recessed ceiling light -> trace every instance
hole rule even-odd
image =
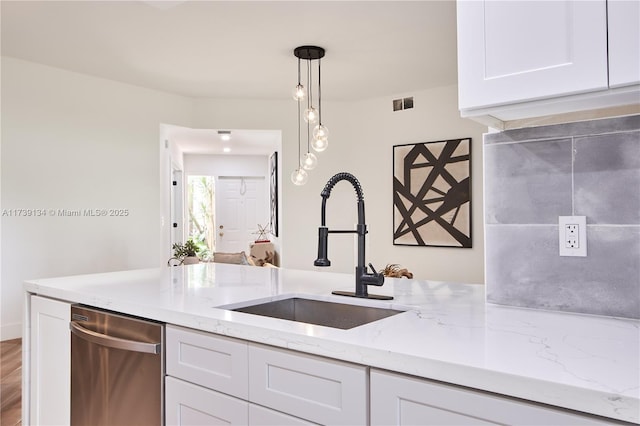
[[[231,148],[229,147],[224,147],[223,150],[223,152],[227,153],[231,152]]]
[[[219,130],[218,133],[220,137],[223,141],[229,141],[231,138],[231,131],[225,130]]]

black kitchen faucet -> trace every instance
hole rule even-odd
[[[374,267],[369,263],[372,273],[368,273],[365,264],[365,239],[367,232],[367,226],[365,223],[365,213],[363,192],[359,181],[350,173],[342,172],[336,174],[329,179],[321,193],[322,198],[321,215],[321,225],[319,229],[318,252],[318,257],[314,262],[314,266],[326,267],[331,265],[331,261],[327,258],[328,248],[328,233],[355,233],[358,235],[357,250],[357,265],[355,271],[355,292],[337,291],[333,291],[332,294],[364,298],[387,300],[393,299],[393,296],[375,295],[368,294],[368,285],[382,286],[384,282],[384,276],[376,272]],[[326,225],[326,202],[329,197],[334,186],[341,180],[345,180],[351,183],[356,192],[357,198],[358,222],[355,230],[329,230]]]

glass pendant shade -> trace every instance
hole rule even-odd
[[[327,127],[321,124],[318,125],[313,128],[313,138],[316,139],[328,139],[329,133],[329,131]]]
[[[304,121],[313,124],[317,122],[318,120],[318,111],[312,106],[311,106],[305,110],[303,115]]]
[[[317,158],[313,153],[309,152],[303,157],[302,167],[306,170],[312,170],[317,166],[318,162]]]
[[[291,178],[292,181],[295,185],[300,186],[306,184],[308,180],[308,176],[307,172],[303,169],[302,168],[298,168],[292,173]]]
[[[311,143],[312,148],[317,152],[322,152],[327,149],[328,145],[328,140],[326,139],[314,139]]]
[[[327,127],[323,125],[319,124],[314,128],[313,133],[313,140],[311,143],[312,148],[317,152],[321,152],[325,150],[328,146],[328,138],[329,132]]]
[[[303,100],[306,96],[306,91],[305,87],[301,84],[298,84],[294,89],[292,95],[293,93],[293,99],[296,100]]]

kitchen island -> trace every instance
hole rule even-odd
[[[187,266],[107,273],[26,281],[25,337],[29,335],[29,295],[37,295],[72,303],[77,303],[154,320],[181,327],[336,360],[478,390],[632,423],[640,423],[640,321],[634,320],[532,310],[486,304],[483,285],[399,279],[387,279],[383,287],[375,288],[375,293],[394,296],[390,302],[364,300],[330,295],[332,290],[353,290],[353,274],[293,270],[205,263]],[[269,301],[293,295],[356,304],[380,306],[406,312],[347,330],[324,327],[232,311],[226,308],[246,305],[248,301]],[[32,349],[25,338],[25,360]]]

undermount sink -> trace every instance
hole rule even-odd
[[[349,329],[395,315],[404,312],[400,310],[325,301],[296,297],[292,297],[284,299],[272,301],[231,309],[234,311],[317,325],[342,329]]]

